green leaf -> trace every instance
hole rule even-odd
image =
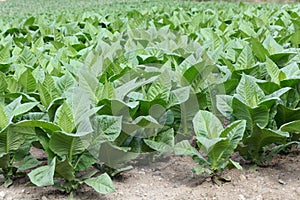
[[[276,42],[272,36],[270,35],[268,35],[263,43],[263,45],[268,51],[270,55],[279,53],[283,52],[284,48]]]
[[[258,57],[261,61],[265,61],[266,57],[267,56],[269,55],[268,51],[265,49],[261,42],[256,38],[251,38],[251,44],[252,50],[256,57]]]
[[[96,103],[97,101],[96,96],[96,92],[99,86],[99,82],[95,74],[92,73],[85,69],[81,69],[79,72],[79,87],[83,89],[88,96],[90,100],[92,103]]]
[[[300,43],[300,29],[298,30],[293,34],[292,33],[291,40],[292,44],[297,45],[299,45]]]
[[[253,77],[244,74],[243,73],[242,78],[236,90],[237,94],[234,95],[235,97],[245,104],[250,107],[254,107],[258,105],[259,103],[264,97],[265,96],[262,89],[258,86]]]
[[[81,88],[75,88],[73,91],[71,106],[72,111],[73,113],[75,125],[76,127],[81,123],[86,120],[89,121],[89,118],[97,112],[100,108],[101,107],[94,107],[93,109],[91,102],[88,97],[88,96],[85,91]]]
[[[22,128],[23,127],[38,127],[46,130],[50,130],[54,132],[55,131],[59,131],[61,130],[60,127],[55,124],[52,123],[47,121],[35,120],[24,120],[19,122],[15,124],[14,125],[14,126]]]
[[[74,131],[75,127],[75,122],[74,118],[73,113],[69,105],[65,102],[57,109],[54,122],[57,123],[62,130],[68,133],[72,133]]]
[[[207,111],[200,110],[195,116],[193,120],[194,131],[196,135],[197,136],[201,136],[209,138],[209,139],[218,138],[222,131],[223,131],[223,127],[221,122],[220,121],[216,116],[211,113]]]
[[[228,95],[217,95],[216,99],[217,103],[216,101],[218,111],[224,116],[228,118],[231,118],[232,112],[233,114],[232,103],[233,97]]]
[[[36,158],[31,155],[26,156],[25,158],[23,158],[21,162],[17,167],[19,170],[25,170],[33,168],[41,164],[41,162],[36,159]]]
[[[86,151],[81,154],[78,158],[75,166],[74,167],[76,171],[84,171],[90,167],[95,163],[98,161],[97,158],[97,156],[94,157],[90,152],[86,150]]]
[[[58,91],[62,94],[66,91],[71,87],[75,85],[75,81],[76,81],[74,77],[67,71],[64,75],[55,81],[55,84]]]
[[[255,125],[257,124],[261,127],[266,127],[269,121],[269,108],[266,106],[261,106],[252,108],[244,104],[237,99],[235,98],[234,97],[232,105],[234,105],[233,108],[233,114],[237,119],[246,120],[247,122],[247,128],[248,130],[252,130]]]
[[[108,166],[115,169],[115,168],[119,168],[124,165],[124,163],[136,158],[136,157],[141,154],[133,152],[129,152],[130,148],[126,147],[119,147],[109,142],[104,142],[97,146],[96,146],[92,149],[88,149],[90,153],[96,157],[102,162],[103,162]]]
[[[13,152],[18,150],[20,146],[24,143],[25,140],[23,135],[18,133],[19,132],[13,132],[12,129],[8,128],[6,131],[0,133],[0,157],[2,157],[2,156]]]
[[[190,145],[189,141],[185,140],[178,143],[174,146],[174,151],[176,155],[180,155],[196,157],[199,162],[198,163],[202,165],[207,165],[209,164],[201,155],[195,148]]]
[[[8,125],[9,121],[8,115],[6,113],[4,108],[0,103],[0,117],[1,115],[0,120],[0,132]]]
[[[37,88],[38,88],[38,92],[40,96],[40,100],[43,105],[47,108],[48,108],[52,101],[52,97],[50,93],[50,91],[48,91],[46,87],[40,83],[38,83]]]
[[[56,158],[55,158],[51,161],[50,165],[40,167],[31,171],[28,175],[30,179],[31,182],[36,185],[40,187],[45,186],[49,186],[54,184],[54,183],[53,179],[55,170]]]
[[[90,178],[84,181],[84,183],[91,187],[96,191],[99,193],[104,194],[106,194],[111,193],[115,191],[115,188],[112,181],[108,175],[108,174],[105,173],[99,176],[94,178]]]
[[[281,131],[289,132],[294,133],[300,133],[300,120],[295,120],[297,121],[293,121],[282,125],[280,128]]]
[[[70,160],[72,160],[73,156],[81,153],[86,149],[88,144],[87,144],[79,137],[75,135],[67,135],[63,133],[57,132],[56,132],[52,134],[52,135],[49,142],[49,146],[52,151],[62,158],[65,157],[66,157]]]
[[[184,87],[182,88],[181,88],[171,91],[168,104],[168,107],[171,107],[175,105],[184,103],[185,102],[189,99],[190,87]]]
[[[122,117],[105,115],[97,115],[93,120],[93,127],[95,135],[94,141],[96,140],[100,140],[113,141],[120,135],[122,128]]]
[[[127,122],[122,124],[122,131],[129,134],[133,134],[142,138],[145,138],[150,137],[156,135],[156,134],[155,130],[158,129],[163,128],[163,125],[161,124],[155,119],[151,116],[149,115],[147,116],[139,116],[134,120],[131,122]],[[154,129],[154,133],[153,131]]]
[[[74,180],[75,178],[74,172],[74,168],[68,159],[65,159],[61,161],[57,161],[57,163],[55,169],[55,173],[56,173],[60,176],[64,178],[65,180],[70,181]]]
[[[278,127],[282,126],[284,124],[294,121],[300,120],[300,108],[294,109],[289,108],[281,104],[280,103],[277,107],[277,112],[274,119],[276,120],[276,123]]]
[[[229,160],[229,161],[236,169],[241,170],[244,168],[237,162],[230,159]]]
[[[20,105],[13,111],[13,115],[16,116],[21,115],[27,112],[28,112],[37,105],[40,103],[38,102],[32,102],[28,103],[25,103]]]
[[[144,142],[150,147],[155,150],[159,152],[166,153],[171,153],[173,152],[174,144],[174,139],[175,141],[174,135],[174,131],[173,129],[169,129],[169,130],[163,132],[158,135],[160,136],[158,136],[153,139],[144,139]]]
[[[6,64],[10,63],[10,58],[11,56],[9,47],[4,47],[0,52],[0,64]]]
[[[7,84],[7,80],[6,82],[5,76],[1,71],[0,73],[0,93],[5,91],[6,90],[8,85]]]
[[[251,48],[247,45],[243,48],[243,49],[239,56],[237,60],[238,68],[237,66],[236,70],[247,69],[253,67],[255,62],[252,52]]]
[[[255,162],[260,162],[264,159],[263,157],[264,147],[265,147],[272,144],[272,143],[281,142],[288,137],[289,137],[289,134],[284,132],[271,130],[272,129],[261,128],[257,126],[255,126],[251,135],[245,139],[244,140],[243,142],[246,147],[247,151],[249,152],[252,158]]]
[[[231,124],[224,130],[223,131],[220,136],[225,139],[226,137],[226,141],[221,141],[215,144],[208,155],[209,157],[217,163],[224,160],[229,158],[237,147],[238,143],[242,140],[246,127],[246,121],[242,120],[244,121],[238,120],[240,121],[236,121]]]
[[[24,88],[26,92],[34,92],[36,89],[36,81],[32,74],[29,70],[28,68],[20,77],[19,80],[20,83]]]
[[[273,54],[269,56],[270,59],[275,62],[277,66],[281,67],[285,67],[288,62],[294,57],[297,55],[295,52],[282,52],[274,54]]]
[[[266,60],[266,67],[267,71],[270,76],[272,81],[279,85],[280,85],[280,81],[286,78],[285,74],[281,71],[280,70],[277,66],[272,60],[267,57]]]
[[[201,145],[201,146],[198,144],[200,146],[200,150],[204,152],[205,154],[209,154],[215,146],[215,145],[221,141],[225,140],[227,138],[212,138],[210,139],[203,136],[197,136],[199,137],[195,137],[197,138],[197,143],[198,141]],[[211,154],[213,154],[218,151],[214,150]]]

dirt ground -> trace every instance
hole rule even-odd
[[[241,171],[234,169],[224,171],[223,176],[231,179],[231,182],[224,183],[220,186],[213,184],[209,177],[204,177],[195,176],[191,171],[194,164],[191,158],[178,156],[167,156],[149,164],[133,163],[134,169],[122,174],[121,178],[113,181],[117,190],[114,194],[104,195],[98,194],[88,187],[81,188],[74,196],[74,200],[89,200],[93,199],[106,200],[163,200],[210,199],[221,200],[231,199],[276,200],[295,200],[300,198],[300,154],[298,152],[287,155],[278,155],[268,167],[256,167],[252,165],[244,165],[244,169]],[[59,200],[68,199],[67,195],[57,192],[54,188],[50,187],[41,188],[24,186],[28,180],[24,178],[16,181],[9,189],[0,186],[0,200],[50,200],[54,199]]]

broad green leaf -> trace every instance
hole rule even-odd
[[[267,71],[271,78],[271,80],[279,85],[281,80],[285,79],[286,77],[286,75],[281,71],[280,70],[277,66],[272,60],[267,57],[266,60],[266,67]]]
[[[300,108],[292,109],[285,106],[281,104],[280,103],[277,107],[277,112],[274,119],[276,120],[276,123],[278,127],[282,126],[284,124],[294,121],[300,120]]]
[[[98,159],[98,157],[97,156],[93,156],[92,153],[91,155],[87,149],[85,152],[81,154],[77,160],[76,165],[75,163],[74,167],[76,171],[84,171],[91,167],[94,163],[97,163]]]
[[[41,162],[36,159],[36,158],[31,155],[29,155],[25,157],[17,167],[20,170],[25,170],[33,168],[41,164]]]
[[[49,146],[51,150],[59,156],[63,158],[63,157],[67,157],[70,160],[72,160],[73,156],[77,155],[81,153],[86,149],[88,144],[87,144],[79,137],[75,135],[73,136],[58,132],[56,132],[52,134],[49,142]]]
[[[21,102],[22,96],[21,96],[17,98],[9,104],[4,108],[6,112],[9,116],[11,118],[13,117],[13,113],[17,108],[18,107],[20,106]]]
[[[61,161],[58,160],[56,165],[55,168],[55,173],[56,173],[60,176],[64,178],[65,180],[70,181],[74,180],[75,179],[74,170],[73,166],[72,165],[68,159],[65,159]]]
[[[173,129],[169,129],[169,130],[163,132],[159,134],[160,135],[152,139],[144,139],[143,141],[150,147],[155,150],[159,152],[166,153],[171,153],[173,152],[174,144],[174,131]]]
[[[28,175],[30,179],[31,182],[36,185],[40,187],[45,186],[49,186],[54,184],[54,180],[53,180],[55,169],[56,162],[56,158],[55,158],[51,161],[50,165],[40,167],[31,171]]]
[[[47,121],[37,120],[24,120],[19,122],[15,124],[14,125],[14,126],[22,128],[23,127],[37,127],[42,128],[46,130],[57,131],[61,130],[61,128],[55,124],[52,123]]]
[[[300,133],[300,120],[295,120],[297,121],[294,121],[284,124],[280,127],[280,130],[283,131],[294,133]]]
[[[105,82],[105,83],[102,87],[98,93],[98,96],[97,96],[99,100],[106,99],[114,99],[116,97],[115,90],[112,83],[110,82]]]
[[[195,157],[199,160],[199,164],[204,165],[210,164],[201,156],[201,155],[195,148],[190,145],[189,141],[185,140],[178,143],[174,146],[174,151],[176,155],[182,155]]]
[[[9,117],[6,113],[4,108],[0,103],[0,117],[1,115],[0,122],[0,131],[1,131],[8,125],[9,121]]]
[[[202,136],[198,136],[196,137],[197,141],[198,142],[202,145],[201,146],[198,144],[200,148],[200,150],[204,152],[205,154],[209,154],[216,144],[221,141],[227,139],[225,138],[212,138],[210,139],[206,137]],[[212,155],[214,153],[213,151]]]
[[[12,93],[15,93],[20,91],[20,87],[16,78],[12,76],[7,76],[6,78],[7,86],[7,90]]]
[[[286,66],[286,65],[290,60],[291,62],[291,59],[297,55],[295,52],[281,52],[279,53],[273,54],[269,56],[270,59],[276,63],[276,65],[282,68],[282,67]]]
[[[22,52],[19,58],[19,59],[21,62],[30,66],[34,66],[35,62],[36,64],[37,59],[33,52],[31,51],[29,47],[25,46],[25,47]]]
[[[106,165],[114,169],[119,168],[125,164],[126,163],[134,159],[139,155],[141,155],[139,153],[131,152],[129,151],[131,147],[119,147],[110,143],[111,142],[104,142],[97,146],[96,146],[92,149],[88,149],[90,153],[96,157],[102,162]]]
[[[118,137],[121,132],[122,128],[122,117],[105,115],[97,115],[93,120],[93,127],[95,134],[96,138],[93,139],[96,140],[102,140],[113,141]]]
[[[291,40],[292,44],[297,45],[299,45],[300,43],[300,29],[298,30],[293,34],[292,33]]]
[[[17,132],[15,132],[11,129],[9,128],[5,131],[0,133],[0,157],[18,150],[20,146],[24,143],[25,140],[24,135],[21,134]]]
[[[55,84],[58,91],[62,94],[66,91],[71,87],[75,85],[75,81],[76,81],[74,77],[67,71],[64,75],[55,81]]]
[[[57,109],[54,122],[64,131],[68,133],[72,133],[74,131],[75,127],[75,122],[74,118],[73,113],[69,105],[65,102]]]
[[[52,97],[50,93],[44,85],[40,83],[38,83],[37,88],[38,88],[38,92],[40,96],[40,100],[43,105],[47,108],[48,108],[52,101]]]
[[[104,194],[106,194],[111,193],[115,191],[115,186],[114,188],[113,183],[109,176],[106,173],[94,178],[90,178],[84,181],[84,183],[91,187],[99,193]]]
[[[256,123],[257,124],[261,127],[266,127],[269,121],[269,108],[266,106],[261,106],[252,108],[244,104],[237,99],[235,97],[233,100],[233,114],[237,119],[246,120],[247,122],[247,129],[252,130],[252,129]]]
[[[242,140],[246,127],[246,121],[244,120],[239,120],[232,123],[222,132],[220,136],[222,137],[226,137],[227,138],[229,142],[228,143],[229,145],[225,148],[220,156],[221,156],[224,158],[228,158],[233,152],[237,146],[240,141]],[[215,149],[216,148],[218,148],[218,144],[213,148],[213,152]]]
[[[237,147],[238,143],[242,140],[243,136],[246,126],[246,122],[244,121],[236,121],[228,126],[221,134],[222,138],[218,138],[219,140],[213,144],[210,148],[210,150],[207,154],[212,163],[211,165],[212,169],[216,170],[220,170],[221,169],[227,165],[227,160],[232,154]]]
[[[237,61],[238,66],[237,66],[236,70],[247,69],[253,67],[253,66],[255,62],[252,52],[251,48],[247,45],[243,48],[243,49],[238,58]]]
[[[89,118],[94,115],[96,114],[96,112],[101,108],[99,107],[93,107],[91,102],[88,96],[82,88],[75,88],[73,91],[71,106],[72,111],[74,118],[74,122],[76,127],[78,126],[85,120],[89,121]]]
[[[256,57],[258,57],[261,61],[265,61],[266,57],[267,56],[269,55],[268,51],[265,49],[261,42],[256,38],[251,38],[251,44],[252,50]]]
[[[116,88],[115,93],[116,91],[116,98],[119,100],[123,100],[126,95],[130,92],[140,87],[150,83],[154,81],[154,80],[158,78],[155,76],[148,79],[149,80],[138,81],[138,79],[137,78],[133,79],[126,83],[121,85],[121,86]]]
[[[135,119],[131,122],[124,122],[122,125],[122,131],[123,131],[128,134],[132,134],[143,138],[150,137],[157,134],[156,133],[156,132],[151,131],[151,130],[163,128],[163,125],[159,123],[156,119],[149,115],[147,116],[140,116]]]
[[[171,91],[168,104],[168,107],[171,107],[177,104],[181,104],[185,102],[189,99],[190,93],[190,87],[185,87],[181,88]]]
[[[32,102],[28,103],[25,103],[20,105],[13,111],[13,115],[16,116],[21,115],[27,112],[28,112],[37,105],[40,103],[38,102]]]
[[[7,84],[5,77],[6,77],[1,71],[0,74],[0,93],[5,91],[6,90],[8,85]]]
[[[228,118],[230,118],[232,114],[233,110],[232,107],[232,103],[233,97],[228,95],[217,95],[216,99],[216,103],[218,111],[224,116]]]
[[[26,92],[34,92],[36,89],[36,81],[29,69],[28,69],[20,76],[19,81],[20,83],[24,88]]]
[[[277,43],[271,35],[268,35],[264,42],[263,41],[263,46],[267,49],[270,55],[280,53],[284,51],[282,50],[284,50],[282,46]]]
[[[207,111],[200,110],[195,116],[193,120],[194,131],[196,135],[200,137],[201,136],[210,139],[218,138],[222,131],[223,131],[223,127],[221,122],[220,121],[216,116],[211,113]]]
[[[9,47],[4,47],[0,52],[0,64],[6,64],[10,63],[10,51]]]
[[[250,107],[254,107],[258,105],[259,103],[264,97],[265,96],[262,90],[257,84],[254,79],[254,78],[248,75],[243,74],[242,77],[242,78],[236,90],[237,93],[236,93],[235,97],[245,104]]]
[[[255,162],[259,162],[264,159],[263,158],[264,147],[265,147],[272,144],[277,142],[281,142],[289,136],[289,134],[284,132],[276,131],[270,129],[262,128],[255,126],[251,135],[246,138],[243,142],[246,147],[247,150],[250,154],[252,158]]]
[[[87,70],[85,69],[81,69],[79,72],[79,87],[83,89],[88,96],[91,102],[94,103],[96,102],[96,92],[99,86],[99,82],[95,74],[93,74]]]

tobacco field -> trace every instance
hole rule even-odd
[[[17,177],[28,177],[32,185],[39,187],[51,186],[70,195],[84,184],[99,193],[106,194],[116,191],[112,178],[132,168],[126,164],[142,155],[179,155],[192,157],[196,164],[190,170],[197,175],[208,174],[217,185],[227,180],[220,174],[226,168],[243,168],[232,155],[238,155],[250,163],[261,166],[271,162],[274,156],[284,153],[288,154],[292,148],[299,146],[300,130],[300,4],[263,4],[216,2],[152,1],[110,2],[81,0],[71,3],[67,1],[8,1],[0,2],[0,169],[4,186],[9,188]],[[43,152],[43,157],[37,157],[30,153],[33,148]]]

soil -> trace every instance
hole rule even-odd
[[[221,175],[232,180],[219,186],[212,182],[210,177],[206,176],[195,176],[190,169],[195,165],[192,158],[172,155],[160,158],[155,162],[149,164],[145,164],[148,160],[144,158],[143,163],[139,162],[133,162],[134,169],[123,173],[119,178],[114,180],[117,191],[113,194],[101,195],[86,187],[80,188],[74,195],[75,200],[89,200],[93,199],[108,200],[160,200],[213,199],[217,200],[236,199],[242,200],[247,199],[263,200],[299,199],[300,195],[300,153],[299,151],[286,155],[278,155],[268,167],[260,167],[244,164],[242,171],[236,169],[226,170]],[[68,199],[68,195],[60,193],[51,187],[37,188],[39,187],[27,187],[24,185],[28,182],[28,178],[21,178],[16,180],[12,186],[8,188],[0,187],[0,199],[7,200],[50,200],[54,199],[59,200]]]

